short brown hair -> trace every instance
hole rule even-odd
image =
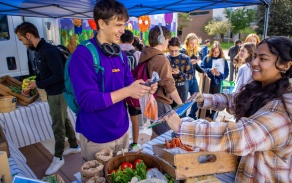
[[[161,33],[160,30],[159,26],[154,26],[154,27],[150,29],[148,38],[149,44],[152,47],[154,47],[158,45],[158,38]],[[165,38],[166,39],[170,39],[171,37],[171,32],[164,26],[160,26],[162,30],[163,34],[163,35]]]
[[[169,41],[169,42],[168,46],[175,46],[180,47],[181,46],[181,42],[179,37],[172,37]]]
[[[16,27],[14,31],[16,35],[17,34],[19,33],[20,35],[25,37],[26,34],[29,33],[33,35],[34,37],[39,38],[40,38],[38,30],[35,25],[29,22],[24,22],[22,23]]]
[[[99,30],[98,20],[101,19],[105,22],[108,23],[108,22],[117,18],[117,20],[123,20],[127,21],[129,20],[129,16],[127,10],[121,2],[114,0],[101,0],[97,1],[94,7],[93,14],[94,20],[96,24],[97,30]]]

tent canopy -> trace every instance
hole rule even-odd
[[[93,8],[95,4],[96,0],[28,0],[12,0],[8,1],[0,0],[0,14],[4,15],[27,16],[45,17],[54,18],[76,18],[89,19],[93,17],[92,12]],[[263,5],[267,6],[271,0],[120,0],[125,6],[128,10],[130,16],[138,17],[142,15],[160,14],[174,12],[191,12],[195,10],[207,10],[211,9],[232,7],[254,5]]]

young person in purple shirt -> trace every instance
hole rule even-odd
[[[129,142],[129,134],[128,136],[129,121],[124,101],[124,99],[130,96],[139,99],[146,93],[155,93],[158,84],[154,84],[150,87],[142,85],[146,82],[142,80],[134,81],[128,65],[127,57],[124,52],[120,58],[120,47],[117,45],[120,40],[120,36],[124,33],[125,25],[129,18],[128,12],[122,3],[114,1],[99,0],[96,4],[93,11],[94,19],[97,25],[98,33],[90,41],[97,49],[100,59],[100,64],[104,69],[103,77],[100,71],[96,74],[91,53],[85,46],[78,46],[72,55],[71,61],[69,67],[69,71],[76,98],[80,109],[77,116],[76,127],[76,131],[80,133],[81,155],[84,161],[95,160],[95,153],[107,147],[114,149],[114,155],[123,148],[128,150]],[[113,49],[110,53],[105,47]],[[104,81],[104,90],[102,90],[102,81]]]

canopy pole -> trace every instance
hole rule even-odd
[[[263,31],[264,40],[267,36],[267,32],[269,19],[270,4],[271,3],[267,3],[265,7],[266,7],[265,12],[264,28],[264,33]]]

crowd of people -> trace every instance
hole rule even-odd
[[[124,99],[131,97],[139,99],[148,93],[156,95],[158,116],[162,115],[176,106],[192,100],[195,102],[191,109],[186,115],[194,119],[194,122],[182,123],[180,118],[174,111],[163,118],[167,121],[154,127],[151,139],[171,129],[178,134],[184,143],[209,151],[224,151],[241,157],[237,172],[215,175],[223,182],[288,182],[292,180],[290,164],[290,157],[292,153],[291,128],[292,106],[291,86],[292,82],[292,40],[284,37],[271,37],[261,41],[257,35],[253,34],[248,35],[242,45],[240,40],[236,40],[228,53],[230,60],[229,65],[219,41],[212,42],[208,39],[204,41],[204,46],[200,48],[198,36],[194,33],[189,33],[184,40],[183,46],[179,37],[172,37],[167,27],[160,25],[153,26],[150,30],[148,39],[149,45],[145,46],[140,39],[128,30],[124,30],[124,26],[130,17],[122,2],[101,0],[96,2],[93,12],[94,19],[98,30],[94,37],[89,40],[94,46],[100,57],[100,64],[104,69],[103,74],[95,72],[92,55],[85,46],[78,46],[72,54],[69,69],[70,76],[77,102],[80,108],[76,121],[76,132],[80,133],[80,145],[77,144],[75,133],[67,114],[67,105],[62,94],[64,86],[64,66],[61,60],[61,55],[55,48],[39,37],[38,30],[33,24],[25,22],[16,27],[15,33],[20,41],[30,49],[35,50],[39,73],[36,82],[30,82],[29,89],[42,88],[47,92],[53,131],[56,142],[54,158],[46,173],[48,175],[55,173],[65,163],[63,155],[80,152],[83,162],[95,159],[95,153],[106,147],[113,149],[115,155],[122,149],[132,150],[138,144],[140,109],[125,105]],[[135,80],[131,72],[137,65],[147,61],[147,68],[150,76],[153,71],[157,72],[161,80],[149,86],[144,84],[150,81]],[[196,74],[196,70],[211,79],[209,93],[205,94],[200,93]],[[235,117],[235,122],[207,122],[215,120],[215,112],[225,109]],[[229,77],[229,81],[235,81],[235,88],[233,92],[228,94],[220,94],[221,83]],[[198,108],[207,109],[206,119],[197,119],[196,113]],[[129,121],[131,121],[133,138],[129,145]],[[70,146],[65,149],[64,144],[67,136]],[[23,92],[24,96],[29,90]]]

